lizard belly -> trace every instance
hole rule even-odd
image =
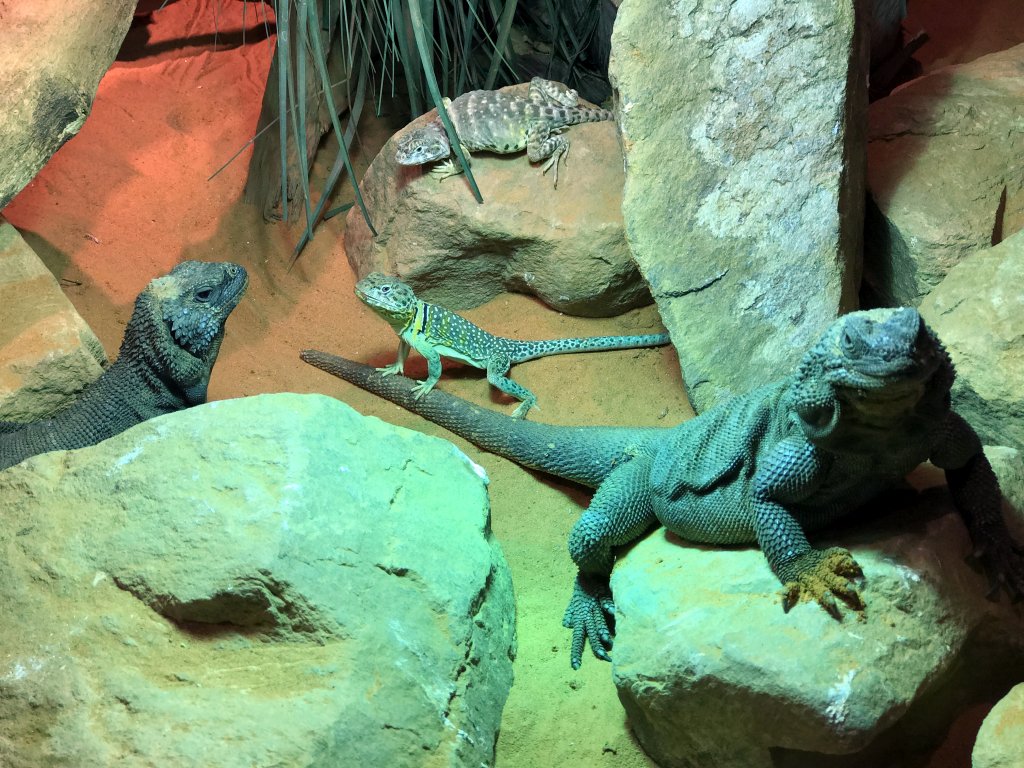
[[[484,370],[487,366],[486,361],[477,356],[455,348],[441,342],[432,341],[431,346],[442,356],[460,361]]]

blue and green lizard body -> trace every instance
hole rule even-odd
[[[556,354],[626,349],[664,345],[670,342],[668,334],[657,334],[523,341],[493,335],[446,308],[418,299],[410,286],[397,278],[372,272],[357,283],[355,290],[357,296],[391,325],[400,338],[396,363],[377,369],[384,375],[402,374],[410,349],[416,349],[428,362],[428,376],[415,387],[415,397],[421,397],[435,386],[441,375],[441,356],[459,360],[487,372],[488,381],[503,392],[521,401],[512,417],[523,418],[536,403],[536,395],[506,376],[512,364]]]

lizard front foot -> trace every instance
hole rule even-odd
[[[447,178],[461,174],[463,172],[461,166],[452,160],[448,160],[434,166],[429,172],[430,176],[435,178],[440,182]]]
[[[572,629],[571,655],[570,660],[573,669],[578,669],[582,662],[582,654],[588,638],[593,654],[601,660],[610,661],[609,650],[612,644],[612,631],[609,624],[609,619],[614,617],[614,605],[607,579],[580,574],[576,577],[572,596],[563,617],[563,626]]]
[[[397,362],[395,363],[381,367],[377,367],[375,370],[383,376],[387,376],[399,374],[404,374],[404,364]]]
[[[797,602],[807,599],[815,599],[834,619],[841,620],[842,615],[833,595],[838,597],[855,611],[862,612],[865,607],[857,591],[849,582],[863,578],[863,572],[849,551],[835,546],[824,550],[810,550],[794,559],[778,570],[784,584],[782,594],[784,612],[788,612]]]

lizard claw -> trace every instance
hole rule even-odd
[[[839,598],[856,612],[861,613],[866,608],[855,587],[851,585],[851,581],[862,582],[863,571],[847,550],[835,547],[822,550],[810,550],[796,558],[785,566],[780,574],[784,580],[782,595],[783,610],[787,612],[802,599],[814,599],[830,615],[837,620],[842,620],[842,613],[834,597]]]
[[[398,363],[394,363],[387,366],[377,367],[375,370],[383,376],[395,375],[404,373],[404,366]]]
[[[978,542],[973,552],[966,559],[969,565],[985,573],[989,580],[989,590],[985,596],[991,600],[997,599],[1000,589],[1005,590],[1014,602],[1024,598],[1024,557],[1021,552],[1021,547],[1007,534],[1002,536],[988,536]]]
[[[531,408],[534,408],[540,411],[540,406],[536,404],[536,397],[532,401],[528,400],[524,400],[512,413],[512,418],[519,419],[524,419]]]
[[[611,661],[608,651],[613,643],[613,635],[609,620],[614,618],[614,605],[606,577],[589,577],[581,573],[576,577],[572,596],[563,618],[563,626],[573,630],[570,661],[573,669],[578,669],[582,662],[582,653],[589,637],[592,652],[598,658],[605,661]]]

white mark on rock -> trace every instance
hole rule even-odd
[[[857,669],[849,669],[841,680],[830,688],[827,694],[830,700],[825,710],[825,714],[833,724],[841,724],[845,721],[847,714],[847,703],[852,691],[852,682],[857,673]]]

